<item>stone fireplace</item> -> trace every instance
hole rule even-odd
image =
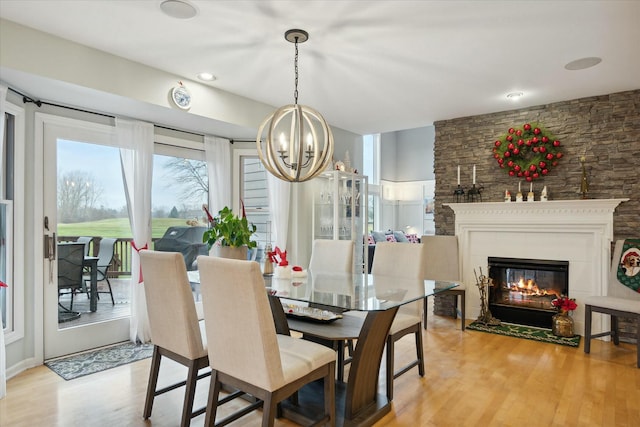
[[[569,262],[563,261],[511,258],[488,257],[488,275],[493,281],[493,286],[489,288],[489,308],[493,316],[505,322],[539,327],[550,328],[552,323],[551,317],[558,312],[551,301],[562,296],[569,296],[568,280]]]
[[[591,295],[607,295],[607,279],[610,263],[611,243],[613,239],[613,213],[618,204],[629,199],[600,199],[596,200],[584,200],[508,203],[500,202],[443,204],[455,212],[455,233],[459,241],[461,277],[467,288],[466,305],[467,319],[476,319],[480,313],[479,293],[475,286],[475,274],[488,274],[488,257],[548,260],[559,260],[568,262],[568,285],[571,298],[575,298],[579,307],[573,312],[576,334],[584,334],[584,297]],[[604,330],[609,320],[599,315],[593,322],[593,333]]]

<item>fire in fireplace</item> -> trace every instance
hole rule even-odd
[[[493,285],[489,291],[489,308],[493,316],[505,322],[526,325],[551,328],[551,318],[557,311],[551,302],[558,297],[568,295],[568,275],[569,261],[563,261],[489,257],[488,261],[489,269],[489,276],[493,281]]]

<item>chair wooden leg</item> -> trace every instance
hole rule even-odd
[[[345,342],[346,341],[342,340],[335,343],[335,349],[337,352],[337,381],[344,382],[345,357]]]
[[[465,311],[466,305],[465,296],[465,292],[461,292],[460,294],[461,300],[461,331],[465,331],[466,326],[465,323],[466,315]]]
[[[218,372],[213,369],[211,373],[210,384],[205,419],[205,426],[210,427],[214,427],[216,417],[219,395],[221,388],[221,384],[218,379]]]
[[[277,403],[273,398],[272,393],[268,393],[266,397],[263,402],[263,410],[262,427],[273,427],[275,420],[275,416],[277,412]]]
[[[418,362],[418,366],[419,374],[422,378],[425,374],[424,357],[423,343],[422,338],[422,333],[418,325],[415,333],[416,349],[416,355]]]
[[[196,360],[190,362],[188,369],[188,373],[186,381],[181,424],[181,427],[189,427],[192,416],[193,408],[193,403],[196,389],[196,385],[198,374],[198,370]]]
[[[151,415],[157,383],[159,373],[161,356],[158,347],[154,345],[148,384],[143,415],[144,419],[148,419]]]
[[[423,327],[426,331],[427,327],[428,307],[428,297],[425,297],[423,301]]]
[[[590,352],[591,331],[592,315],[592,309],[591,305],[585,305],[585,336],[584,349],[584,353],[589,354]]]
[[[618,316],[612,314],[611,317],[611,331],[612,339],[615,345],[619,345],[619,337],[618,320]]]
[[[329,425],[332,427],[336,426],[336,418],[335,399],[331,397],[335,397],[335,364],[330,364],[328,368],[329,372],[324,378],[324,404],[325,414],[329,416]]]
[[[394,370],[394,341],[392,336],[388,334],[387,338],[386,351],[386,372],[387,382],[386,387],[388,400],[391,401],[393,400],[393,392]]]

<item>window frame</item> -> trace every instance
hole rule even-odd
[[[233,174],[232,183],[233,187],[232,192],[234,206],[233,207],[234,212],[241,212],[240,199],[244,187],[243,182],[244,173],[242,160],[247,157],[259,159],[257,149],[247,149],[242,148],[233,150]],[[266,208],[256,209],[244,209],[248,212],[257,212],[268,215],[268,222],[272,221],[272,213],[269,204],[267,204]],[[266,229],[263,237],[256,240],[259,247],[261,242],[272,243],[267,241],[267,231]]]
[[[381,218],[380,218],[382,194],[382,186],[380,183],[380,146],[381,134],[371,134],[369,135],[364,135],[362,139],[363,149],[363,166],[365,161],[365,156],[367,144],[365,142],[368,138],[372,138],[372,145],[373,153],[371,153],[373,176],[368,176],[368,195],[372,202],[367,201],[370,208],[373,209],[373,230],[379,230],[381,225]],[[367,225],[371,224],[367,216]]]
[[[15,260],[24,258],[24,252],[25,232],[24,221],[14,221],[12,229],[12,246],[10,258],[12,262],[11,270],[13,277],[6,294],[7,298],[7,326],[4,330],[5,336],[5,346],[25,338],[25,263],[18,264]],[[25,109],[7,100],[5,104],[5,114],[13,115],[13,133],[14,137],[13,158],[14,169],[13,184],[12,214],[14,218],[25,218],[25,173],[15,173],[15,171],[25,171]]]

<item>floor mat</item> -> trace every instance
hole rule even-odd
[[[582,336],[578,335],[571,337],[560,337],[553,334],[550,329],[546,329],[506,323],[496,326],[489,326],[479,322],[475,321],[466,327],[469,329],[490,333],[521,338],[543,342],[569,346],[574,347],[578,347]]]
[[[136,361],[151,357],[153,352],[153,344],[136,344],[128,342],[121,344],[63,357],[46,361],[45,365],[66,380],[69,380],[120,366]]]

